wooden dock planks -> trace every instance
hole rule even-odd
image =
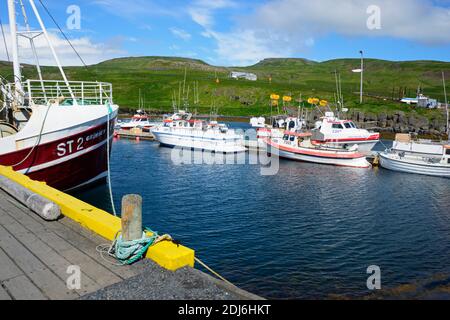
[[[4,191],[0,190],[0,300],[15,299],[21,300],[26,299],[53,299],[57,300],[70,299],[75,299],[126,279],[139,274],[142,268],[138,265],[125,267],[116,266],[102,259],[96,249],[98,245],[109,241],[104,240],[65,218],[55,222],[46,222],[25,207],[13,200]],[[81,271],[81,287],[78,291],[68,289],[66,282],[70,275],[67,268],[73,265],[79,266]]]

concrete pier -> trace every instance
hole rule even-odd
[[[170,271],[160,266],[150,259],[145,259],[130,266],[119,266],[103,259],[97,249],[100,244],[109,244],[110,240],[102,237],[68,217],[63,216],[57,221],[46,221],[0,188],[0,300],[56,300],[79,299],[152,299],[159,300],[176,299],[197,300],[262,299],[257,296],[229,285],[189,266]]]

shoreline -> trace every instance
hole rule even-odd
[[[409,131],[398,131],[398,133],[394,127],[378,128],[380,127],[369,127],[370,122],[365,122],[361,123],[358,123],[359,126],[368,130],[373,131],[380,132],[382,139],[389,140],[395,140],[395,135],[399,133],[412,133]],[[218,121],[228,122],[245,123],[249,123],[251,116],[234,116],[218,115],[217,117]],[[448,141],[447,137],[445,133],[438,135],[430,133],[420,133],[416,135],[420,139],[425,139],[443,141]],[[119,119],[127,119],[131,118],[134,114],[126,113],[119,113]],[[150,114],[150,118],[157,119],[161,118],[165,113],[158,114]],[[210,115],[205,114],[201,114],[196,116],[196,118],[205,119],[209,119]]]

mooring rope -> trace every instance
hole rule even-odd
[[[116,208],[115,207],[112,188],[111,179],[110,158],[110,114],[112,113],[112,109],[110,103],[108,102],[106,103],[108,109],[107,116],[107,156],[106,154],[107,162],[107,181],[109,192],[111,205],[114,216],[117,216]]]
[[[45,124],[50,110],[52,108],[52,104],[50,103],[49,103],[43,120],[42,123],[38,137],[34,145],[26,157],[16,164],[10,166],[14,168],[15,167],[19,166],[25,162],[32,154],[36,148],[40,143],[42,138],[43,133]],[[27,169],[27,170],[28,171],[30,168]]]
[[[140,239],[129,241],[124,241],[120,230],[116,235],[112,243],[113,244],[104,244],[97,246],[96,250],[100,253],[102,259],[109,263],[119,266],[130,265],[143,258],[147,251],[151,246],[163,241],[173,241],[172,237],[167,234],[161,236],[156,232],[146,228],[143,233]],[[120,262],[118,263],[114,262],[106,258],[105,256],[113,257]],[[148,236],[148,232],[153,235]]]
[[[234,287],[235,287],[235,285],[229,281],[227,280],[222,276],[207,265],[202,261],[199,258],[195,257],[195,261],[201,265],[207,270],[217,277],[218,278],[228,284]]]

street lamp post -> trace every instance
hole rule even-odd
[[[363,102],[363,88],[364,70],[364,59],[363,52],[361,49],[360,53],[361,55],[361,76],[360,93],[360,104],[364,103]]]

